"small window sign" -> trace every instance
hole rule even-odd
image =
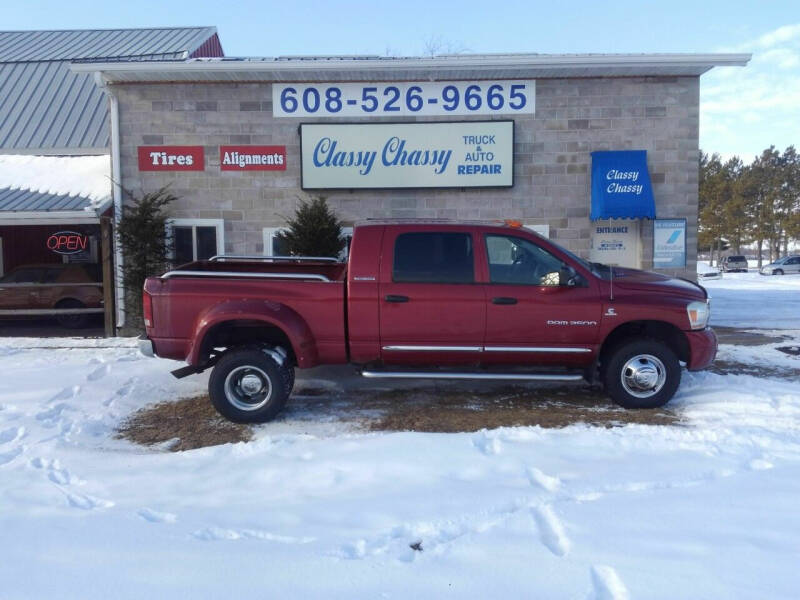
[[[653,251],[654,268],[685,268],[686,264],[686,219],[656,219],[654,222]]]
[[[71,255],[89,250],[89,237],[85,234],[72,231],[59,231],[49,236],[46,242],[47,248],[56,253],[62,255]]]

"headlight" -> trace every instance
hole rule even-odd
[[[708,322],[710,314],[710,304],[708,300],[704,301],[698,301],[692,302],[686,307],[691,329],[696,330],[705,328]]]

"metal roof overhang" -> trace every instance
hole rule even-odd
[[[498,54],[494,55],[460,55],[425,58],[331,57],[320,58],[310,57],[239,59],[199,59],[187,61],[135,62],[96,62],[72,63],[69,68],[75,73],[98,73],[106,83],[227,82],[355,81],[542,78],[674,76],[698,76],[717,66],[745,66],[751,58],[751,54],[648,54],[574,55]]]
[[[94,224],[99,223],[99,218],[111,205],[112,201],[110,197],[94,202],[88,198],[77,195],[45,193],[26,189],[3,188],[0,192],[0,225],[40,225],[63,224]]]

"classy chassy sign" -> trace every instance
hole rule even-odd
[[[322,84],[307,83],[273,84],[273,117],[345,117],[358,118],[379,116],[384,117],[415,116],[471,116],[525,114],[535,114],[535,80],[498,80],[497,81],[403,82],[336,83]]]
[[[328,124],[301,124],[302,189],[493,187],[510,187],[513,181],[513,121],[473,121],[467,122],[432,123]]]
[[[220,146],[220,170],[225,171],[251,171],[255,170],[268,171],[286,170],[286,146],[248,146],[236,145],[234,146]]]
[[[591,189],[592,195],[591,220],[614,218],[656,218],[652,188],[647,163],[646,151],[640,150],[632,151],[600,151],[592,152],[592,178]]]
[[[204,171],[204,146],[138,146],[138,161],[139,171]]]

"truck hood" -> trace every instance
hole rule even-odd
[[[628,268],[613,267],[613,284],[615,289],[619,289],[677,295],[693,299],[703,300],[707,298],[706,290],[700,285],[685,279],[676,278],[652,272]]]

